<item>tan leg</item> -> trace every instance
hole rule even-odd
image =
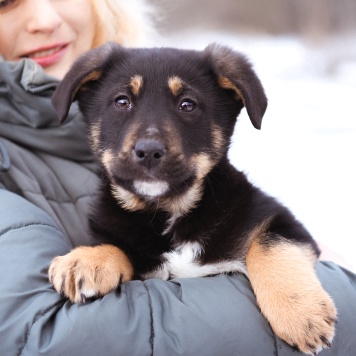
[[[58,292],[67,297],[73,302],[84,302],[86,298],[104,295],[118,287],[121,283],[132,279],[133,275],[133,268],[127,256],[118,248],[112,245],[101,245],[93,247],[83,246],[75,249],[63,256],[56,257],[52,262],[48,272],[50,281]]]
[[[306,354],[316,354],[324,348],[329,347],[334,336],[334,327],[337,317],[337,312],[332,300],[322,287],[314,271],[315,256],[310,247],[302,244],[298,245],[282,238],[276,241],[263,242],[267,236],[262,234],[252,240],[246,259],[247,271],[259,305],[263,314],[269,322],[276,335],[291,345],[297,347]]]

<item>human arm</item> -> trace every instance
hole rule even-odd
[[[47,269],[53,257],[67,253],[72,247],[66,238],[57,228],[47,214],[22,198],[0,188],[0,355],[65,355],[69,356],[86,355],[174,355],[178,354],[193,355],[241,354],[245,355],[272,354],[278,350],[278,355],[295,355],[295,351],[283,342],[275,337],[267,323],[261,315],[247,279],[243,275],[174,280],[168,282],[159,280],[135,281],[124,284],[121,289],[93,302],[82,305],[74,305],[56,293],[48,282]],[[332,349],[324,351],[325,355],[346,355],[356,349],[354,316],[356,312],[356,276],[332,264],[318,264],[317,270],[325,288],[333,297],[339,311],[339,321]]]

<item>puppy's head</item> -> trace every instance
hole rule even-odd
[[[65,120],[72,101],[77,100],[86,122],[93,151],[109,179],[114,196],[130,210],[142,209],[147,202],[160,201],[179,206],[176,211],[187,210],[199,198],[204,178],[226,154],[237,116],[245,105],[253,126],[259,129],[267,105],[267,101],[261,84],[248,62],[242,55],[222,46],[211,45],[201,52],[167,48],[155,49],[126,49],[114,43],[109,43],[87,53],[77,61],[58,87],[53,97],[53,103],[61,121]]]

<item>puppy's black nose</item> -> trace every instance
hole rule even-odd
[[[165,153],[165,149],[164,145],[160,142],[155,140],[139,140],[134,148],[133,153],[134,157],[138,163],[145,166],[146,168],[150,169],[158,165]]]

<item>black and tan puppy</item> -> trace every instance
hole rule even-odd
[[[259,130],[267,102],[261,83],[244,57],[225,47],[212,45],[201,52],[166,48],[160,49],[125,49],[118,45],[110,43],[86,54],[78,60],[54,93],[53,102],[61,120],[65,121],[71,102],[77,99],[87,125],[92,149],[99,163],[102,178],[101,199],[95,203],[90,219],[95,246],[77,248],[65,256],[57,257],[50,266],[49,275],[55,289],[77,303],[94,296],[101,296],[116,288],[120,283],[135,278],[151,278],[197,277],[229,272],[241,272],[248,275],[261,310],[278,336],[306,353],[313,354],[330,345],[333,338],[336,310],[332,300],[323,289],[313,268],[319,252],[311,236],[287,209],[248,182],[244,174],[235,169],[228,161],[227,154],[236,119],[242,108],[246,108],[253,125]]]

